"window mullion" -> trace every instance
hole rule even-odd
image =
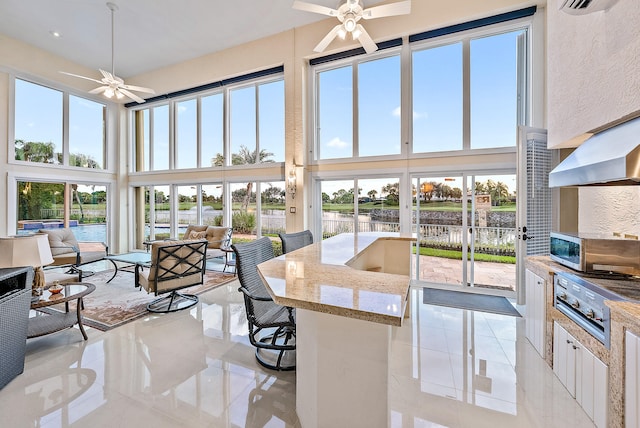
[[[201,125],[202,121],[202,98],[197,96],[196,103],[196,152],[196,167],[199,168],[203,166],[202,153],[202,129]]]
[[[153,171],[154,169],[154,113],[155,109],[151,108],[148,110],[149,114],[149,124],[148,128],[149,136],[149,171]]]
[[[471,74],[470,65],[470,40],[467,38],[462,41],[462,65],[463,71],[462,75],[463,95],[463,112],[462,116],[463,124],[463,150],[469,150],[471,146],[470,136],[471,134],[471,119],[470,115],[471,105],[470,93],[471,89],[470,78]]]
[[[260,101],[259,92],[259,85],[254,85],[255,109],[255,137],[256,163],[260,163],[260,134],[259,121],[260,123],[259,114],[259,105]]]
[[[169,169],[176,169],[178,164],[178,156],[176,146],[176,131],[177,127],[176,124],[177,118],[175,114],[175,102],[169,102],[169,119],[168,123],[169,129]]]
[[[62,139],[62,165],[69,165],[70,160],[69,149],[70,151],[69,136],[69,125],[70,121],[69,102],[69,95],[67,92],[63,92],[63,121],[62,128],[63,132]]]
[[[354,62],[352,66],[352,75],[353,77],[352,84],[352,142],[353,158],[359,158],[359,123],[358,82],[358,63]]]

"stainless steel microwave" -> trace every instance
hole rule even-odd
[[[606,238],[596,235],[576,235],[553,232],[550,235],[550,255],[551,259],[565,266],[581,272],[606,271],[637,275],[640,275],[640,240],[617,238]]]

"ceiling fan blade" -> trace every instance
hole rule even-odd
[[[121,87],[117,89],[123,94],[130,98],[139,103],[143,103],[146,101],[145,100],[136,95],[129,91]]]
[[[334,9],[327,7],[315,4],[305,2],[297,0],[293,2],[292,8],[300,10],[305,11],[316,13],[329,16],[338,16],[338,11]]]
[[[121,88],[135,91],[148,93],[153,94],[156,92],[152,89],[138,86],[123,84],[119,86]]]
[[[91,94],[96,94],[104,91],[110,87],[108,86],[100,86],[88,92]]]
[[[364,10],[363,11],[362,19],[373,19],[382,17],[400,15],[409,14],[411,10],[411,1],[409,0],[394,3],[372,7]]]
[[[60,73],[68,75],[74,77],[80,78],[102,84],[103,82],[100,80],[79,75],[66,72],[62,71],[60,71]]]
[[[369,54],[378,50],[378,48],[375,42],[371,38],[362,25],[360,23],[355,27],[361,32],[358,38],[359,42],[361,43],[368,55]]]
[[[105,78],[111,81],[117,81],[117,80],[114,75],[107,71],[100,69],[99,70],[100,72],[104,77]]]
[[[323,52],[336,36],[338,32],[338,31],[342,26],[342,24],[338,24],[331,30],[329,32],[318,44],[313,50],[316,52]]]

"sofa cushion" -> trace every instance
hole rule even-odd
[[[191,230],[188,236],[186,233],[184,239],[191,239],[196,240],[205,239],[207,234],[206,230],[197,232],[199,231]]]
[[[226,242],[225,239],[227,239],[230,234],[231,229],[229,227],[215,226],[209,226],[207,230],[207,239],[209,242],[208,248],[219,249],[223,245],[229,246],[231,242]]]
[[[40,229],[38,233],[44,233],[48,235],[49,244],[51,249],[51,252],[54,257],[61,254],[65,254],[78,251],[78,242],[70,228],[61,228],[59,229]]]

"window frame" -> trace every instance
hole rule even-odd
[[[112,102],[87,93],[71,89],[65,86],[22,74],[9,74],[9,103],[10,107],[8,117],[7,163],[11,164],[60,169],[71,169],[75,171],[82,171],[98,173],[113,172],[113,166],[117,163],[111,154],[114,150],[108,150],[114,145],[112,141],[115,136],[114,125],[117,120],[116,114],[117,106]],[[62,93],[62,164],[57,164],[24,161],[16,159],[15,144],[16,137],[15,130],[16,80],[20,80],[30,84],[36,85]],[[91,101],[103,105],[105,109],[103,133],[103,164],[101,169],[70,165],[69,139],[70,119],[70,96]]]
[[[309,66],[310,77],[309,82],[310,100],[309,131],[310,129],[309,164],[340,163],[359,161],[369,162],[384,159],[401,159],[406,157],[405,144],[401,144],[401,150],[399,154],[389,155],[360,156],[358,124],[359,111],[358,106],[358,64],[370,62],[396,56],[400,57],[400,96],[401,112],[404,100],[403,91],[404,68],[403,45],[396,47],[377,51],[371,54],[352,57]],[[352,68],[352,153],[352,157],[321,159],[318,154],[321,154],[319,136],[320,125],[319,118],[320,109],[318,103],[319,96],[318,92],[319,78],[320,73],[349,66]],[[400,138],[401,142],[405,141],[403,135],[403,119],[401,115]]]
[[[193,92],[187,95],[172,97],[168,100],[163,100],[130,107],[128,112],[130,120],[129,132],[131,144],[129,170],[130,175],[184,172],[202,170],[223,170],[227,168],[240,169],[244,167],[254,167],[264,164],[232,165],[231,140],[230,93],[234,90],[250,87],[255,87],[256,134],[255,138],[257,151],[261,149],[260,143],[259,112],[260,108],[259,99],[259,89],[260,85],[283,81],[283,91],[287,90],[284,72],[224,85],[216,88]],[[150,110],[161,105],[169,105],[169,169],[153,170],[153,163],[149,162],[149,170],[136,171],[136,163],[137,142],[136,137],[136,112],[143,110]],[[223,95],[223,123],[223,148],[224,164],[220,166],[202,166],[202,135],[202,98],[219,94]],[[178,103],[196,99],[196,140],[197,150],[196,167],[190,168],[176,168],[178,144],[177,137],[177,107]],[[286,91],[282,98],[285,100],[283,116],[285,121],[282,126],[286,128]],[[152,136],[152,131],[150,131],[149,153],[153,153],[154,147]],[[276,166],[283,165],[285,161],[283,160],[269,163],[269,165]],[[286,141],[282,141],[284,154],[286,149]]]
[[[308,132],[310,137],[309,148],[309,163],[313,165],[333,164],[416,158],[434,158],[456,156],[471,156],[481,154],[493,154],[516,153],[516,132],[514,132],[514,146],[470,149],[470,86],[470,53],[469,48],[471,40],[521,30],[526,36],[523,44],[524,62],[518,61],[518,90],[522,95],[517,104],[517,124],[529,125],[532,119],[533,91],[531,63],[533,58],[534,21],[539,12],[533,15],[409,43],[404,39],[402,46],[376,52],[370,55],[363,55],[325,62],[315,65],[309,65],[309,92],[310,106]],[[405,112],[411,112],[413,108],[413,52],[446,45],[459,42],[463,43],[463,149],[437,152],[413,152],[413,118]],[[359,157],[357,134],[358,124],[358,98],[357,75],[358,64],[396,55],[401,55],[401,154],[369,156]],[[318,88],[319,84],[318,73],[351,65],[353,76],[353,92],[352,96],[353,108],[352,126],[353,130],[353,157],[320,159]]]

